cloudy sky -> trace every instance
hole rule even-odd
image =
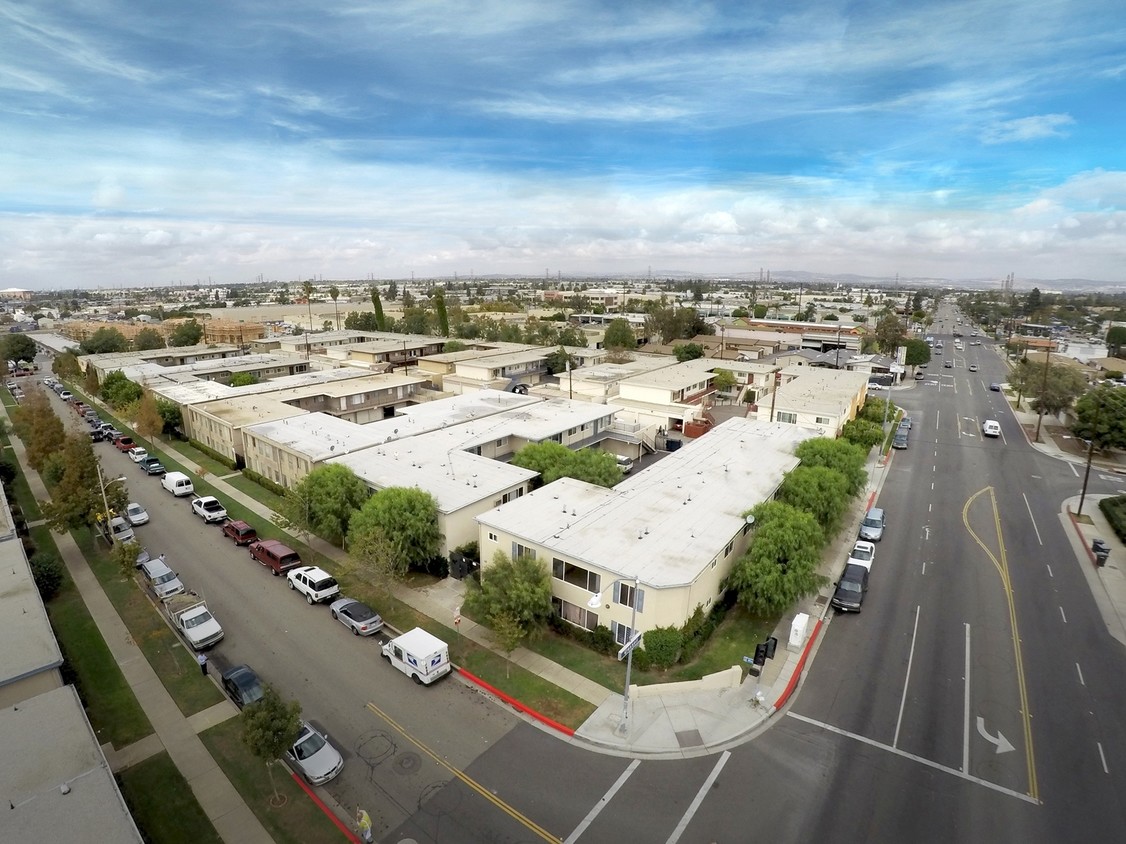
[[[97,0],[0,0],[0,286],[46,287],[280,280],[488,275],[684,272],[746,274],[763,269],[960,278],[1085,278],[1126,282],[1126,5],[1120,0],[815,0],[700,2],[557,0],[196,0],[186,3]]]

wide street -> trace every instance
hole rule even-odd
[[[348,760],[344,772],[326,791],[348,812],[359,804],[371,811],[381,842],[612,841],[720,842],[753,840],[1002,841],[1116,840],[1126,818],[1126,737],[1118,706],[1126,697],[1123,647],[1108,635],[1059,516],[1061,500],[1076,494],[1082,481],[1073,467],[1032,450],[991,382],[1005,380],[1004,368],[990,341],[956,353],[949,333],[925,380],[893,395],[914,419],[908,450],[895,452],[878,502],[889,514],[862,614],[831,617],[796,700],[756,738],[732,750],[691,759],[637,760],[600,753],[516,718],[457,679],[419,688],[378,658],[377,642],[356,639],[330,618],[326,607],[311,607],[190,511],[187,499],[174,500],[108,444],[95,444],[108,474],[127,476],[133,497],[149,509],[153,521],[137,533],[153,553],[165,552],[190,588],[201,590],[228,634],[213,654],[217,667],[246,661],[327,730]],[[1124,479],[1093,471],[1090,492],[1116,492]],[[78,431],[85,428],[52,393],[59,416]],[[1003,437],[982,438],[981,422],[999,420]]]

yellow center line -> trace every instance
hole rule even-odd
[[[1017,616],[997,503],[992,487],[986,487],[973,495],[967,500],[962,512],[963,522],[968,532],[990,560],[1000,576],[1009,609],[1010,624],[1023,727],[1029,790],[1029,796],[1038,800],[1038,781],[1036,771],[1030,713]],[[983,494],[988,494],[999,548],[999,559],[971,527],[968,513],[972,504]]]
[[[413,736],[392,718],[373,703],[369,702],[366,707],[386,722],[437,764],[495,806],[544,840],[558,844],[562,839],[550,833],[460,770],[444,760],[427,746]]]

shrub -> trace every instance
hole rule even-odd
[[[642,671],[649,671],[652,666],[652,658],[646,649],[642,648],[636,648],[633,653],[632,666],[633,670]]]
[[[1099,503],[1099,507],[1120,540],[1126,542],[1126,496],[1116,496],[1111,498],[1102,499]]]
[[[658,627],[643,633],[644,649],[655,667],[661,670],[666,670],[674,665],[678,660],[683,642],[683,636],[680,630],[674,627]]]
[[[262,475],[250,469],[243,469],[242,474],[247,478],[258,484],[268,491],[280,496],[284,496],[287,490],[282,486]]]
[[[58,593],[62,585],[63,579],[63,565],[59,558],[51,553],[44,552],[34,554],[29,561],[31,571],[37,587],[44,601],[48,601]]]
[[[12,484],[17,474],[17,470],[14,464],[6,458],[0,459],[0,482],[6,488]]]
[[[189,444],[203,453],[222,464],[233,470],[238,468],[236,461],[218,452],[195,439],[189,439]]]
[[[597,652],[608,655],[616,653],[619,648],[610,629],[604,625],[599,625],[593,632],[591,639],[591,647]]]

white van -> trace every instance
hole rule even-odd
[[[161,486],[176,497],[194,495],[194,487],[190,478],[185,474],[181,472],[168,472],[161,479]]]
[[[999,437],[1001,434],[1001,428],[998,422],[993,420],[986,420],[983,424],[982,429],[983,435],[989,437]]]
[[[632,470],[634,466],[634,462],[632,458],[624,455],[616,455],[616,463],[623,475],[628,475]]]
[[[415,683],[429,685],[452,670],[446,643],[421,628],[415,628],[387,642],[382,647],[382,655],[396,668],[411,677]]]

